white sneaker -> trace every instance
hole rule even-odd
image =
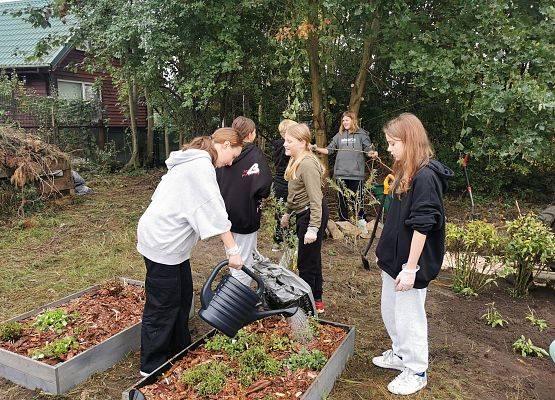
[[[408,368],[405,368],[402,373],[397,376],[394,380],[389,383],[387,387],[390,392],[394,394],[401,395],[409,395],[415,393],[424,388],[427,384],[427,375],[425,371],[422,376],[416,373]]]
[[[401,358],[398,357],[391,349],[382,353],[382,355],[373,358],[372,363],[377,366],[383,368],[391,369],[395,369],[400,371],[404,371],[404,366]]]

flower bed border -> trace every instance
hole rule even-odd
[[[320,324],[330,325],[344,329],[347,333],[345,337],[338,347],[330,357],[326,364],[305,392],[300,398],[300,400],[320,400],[331,392],[336,380],[342,373],[349,358],[354,354],[355,338],[355,327],[335,322],[324,320],[319,320]],[[189,350],[194,350],[200,346],[217,333],[217,330],[213,329],[154,371],[148,376],[142,379],[122,393],[122,400],[137,400],[141,399],[139,389],[156,381],[158,377],[171,368],[173,364],[185,356]]]
[[[19,354],[0,348],[0,376],[28,389],[34,389],[38,388],[50,394],[63,394],[94,373],[103,371],[111,367],[119,361],[127,354],[140,348],[140,342],[141,322],[139,322],[68,360],[52,366]],[[91,291],[98,289],[102,285],[94,285],[82,291],[74,293],[59,300],[40,307],[34,310],[20,315],[3,322],[4,323],[19,321],[38,314],[46,309],[58,307]],[[142,281],[126,278],[120,278],[123,283],[139,286],[145,286]],[[189,317],[190,319],[194,314],[194,301]]]

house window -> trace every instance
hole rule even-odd
[[[83,100],[87,101],[94,100],[100,100],[100,94],[94,90],[92,83],[86,82],[73,81],[63,80],[58,80],[58,97],[63,99],[70,100]]]

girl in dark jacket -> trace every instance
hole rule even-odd
[[[453,172],[439,162],[431,159],[433,154],[425,129],[419,119],[412,114],[405,113],[387,123],[383,129],[388,145],[388,150],[395,160],[393,168],[395,179],[393,186],[393,197],[383,231],[376,249],[377,262],[382,271],[381,313],[387,331],[392,341],[392,348],[372,360],[375,366],[403,371],[388,386],[388,390],[394,394],[407,395],[415,393],[427,385],[428,351],[427,323],[425,305],[427,286],[438,274],[441,267],[445,250],[445,217],[442,196],[447,187],[447,179],[453,176]]]

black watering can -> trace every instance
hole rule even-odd
[[[256,292],[242,283],[231,275],[225,275],[217,286],[215,291],[212,291],[211,286],[214,280],[221,269],[228,265],[228,260],[219,263],[214,269],[201,291],[201,309],[198,314],[203,320],[229,337],[234,337],[241,328],[250,323],[263,318],[278,314],[283,314],[288,317],[292,316],[298,311],[298,307],[263,311],[258,310],[264,291],[264,284],[260,277],[244,266],[241,270],[257,282],[258,288]]]

